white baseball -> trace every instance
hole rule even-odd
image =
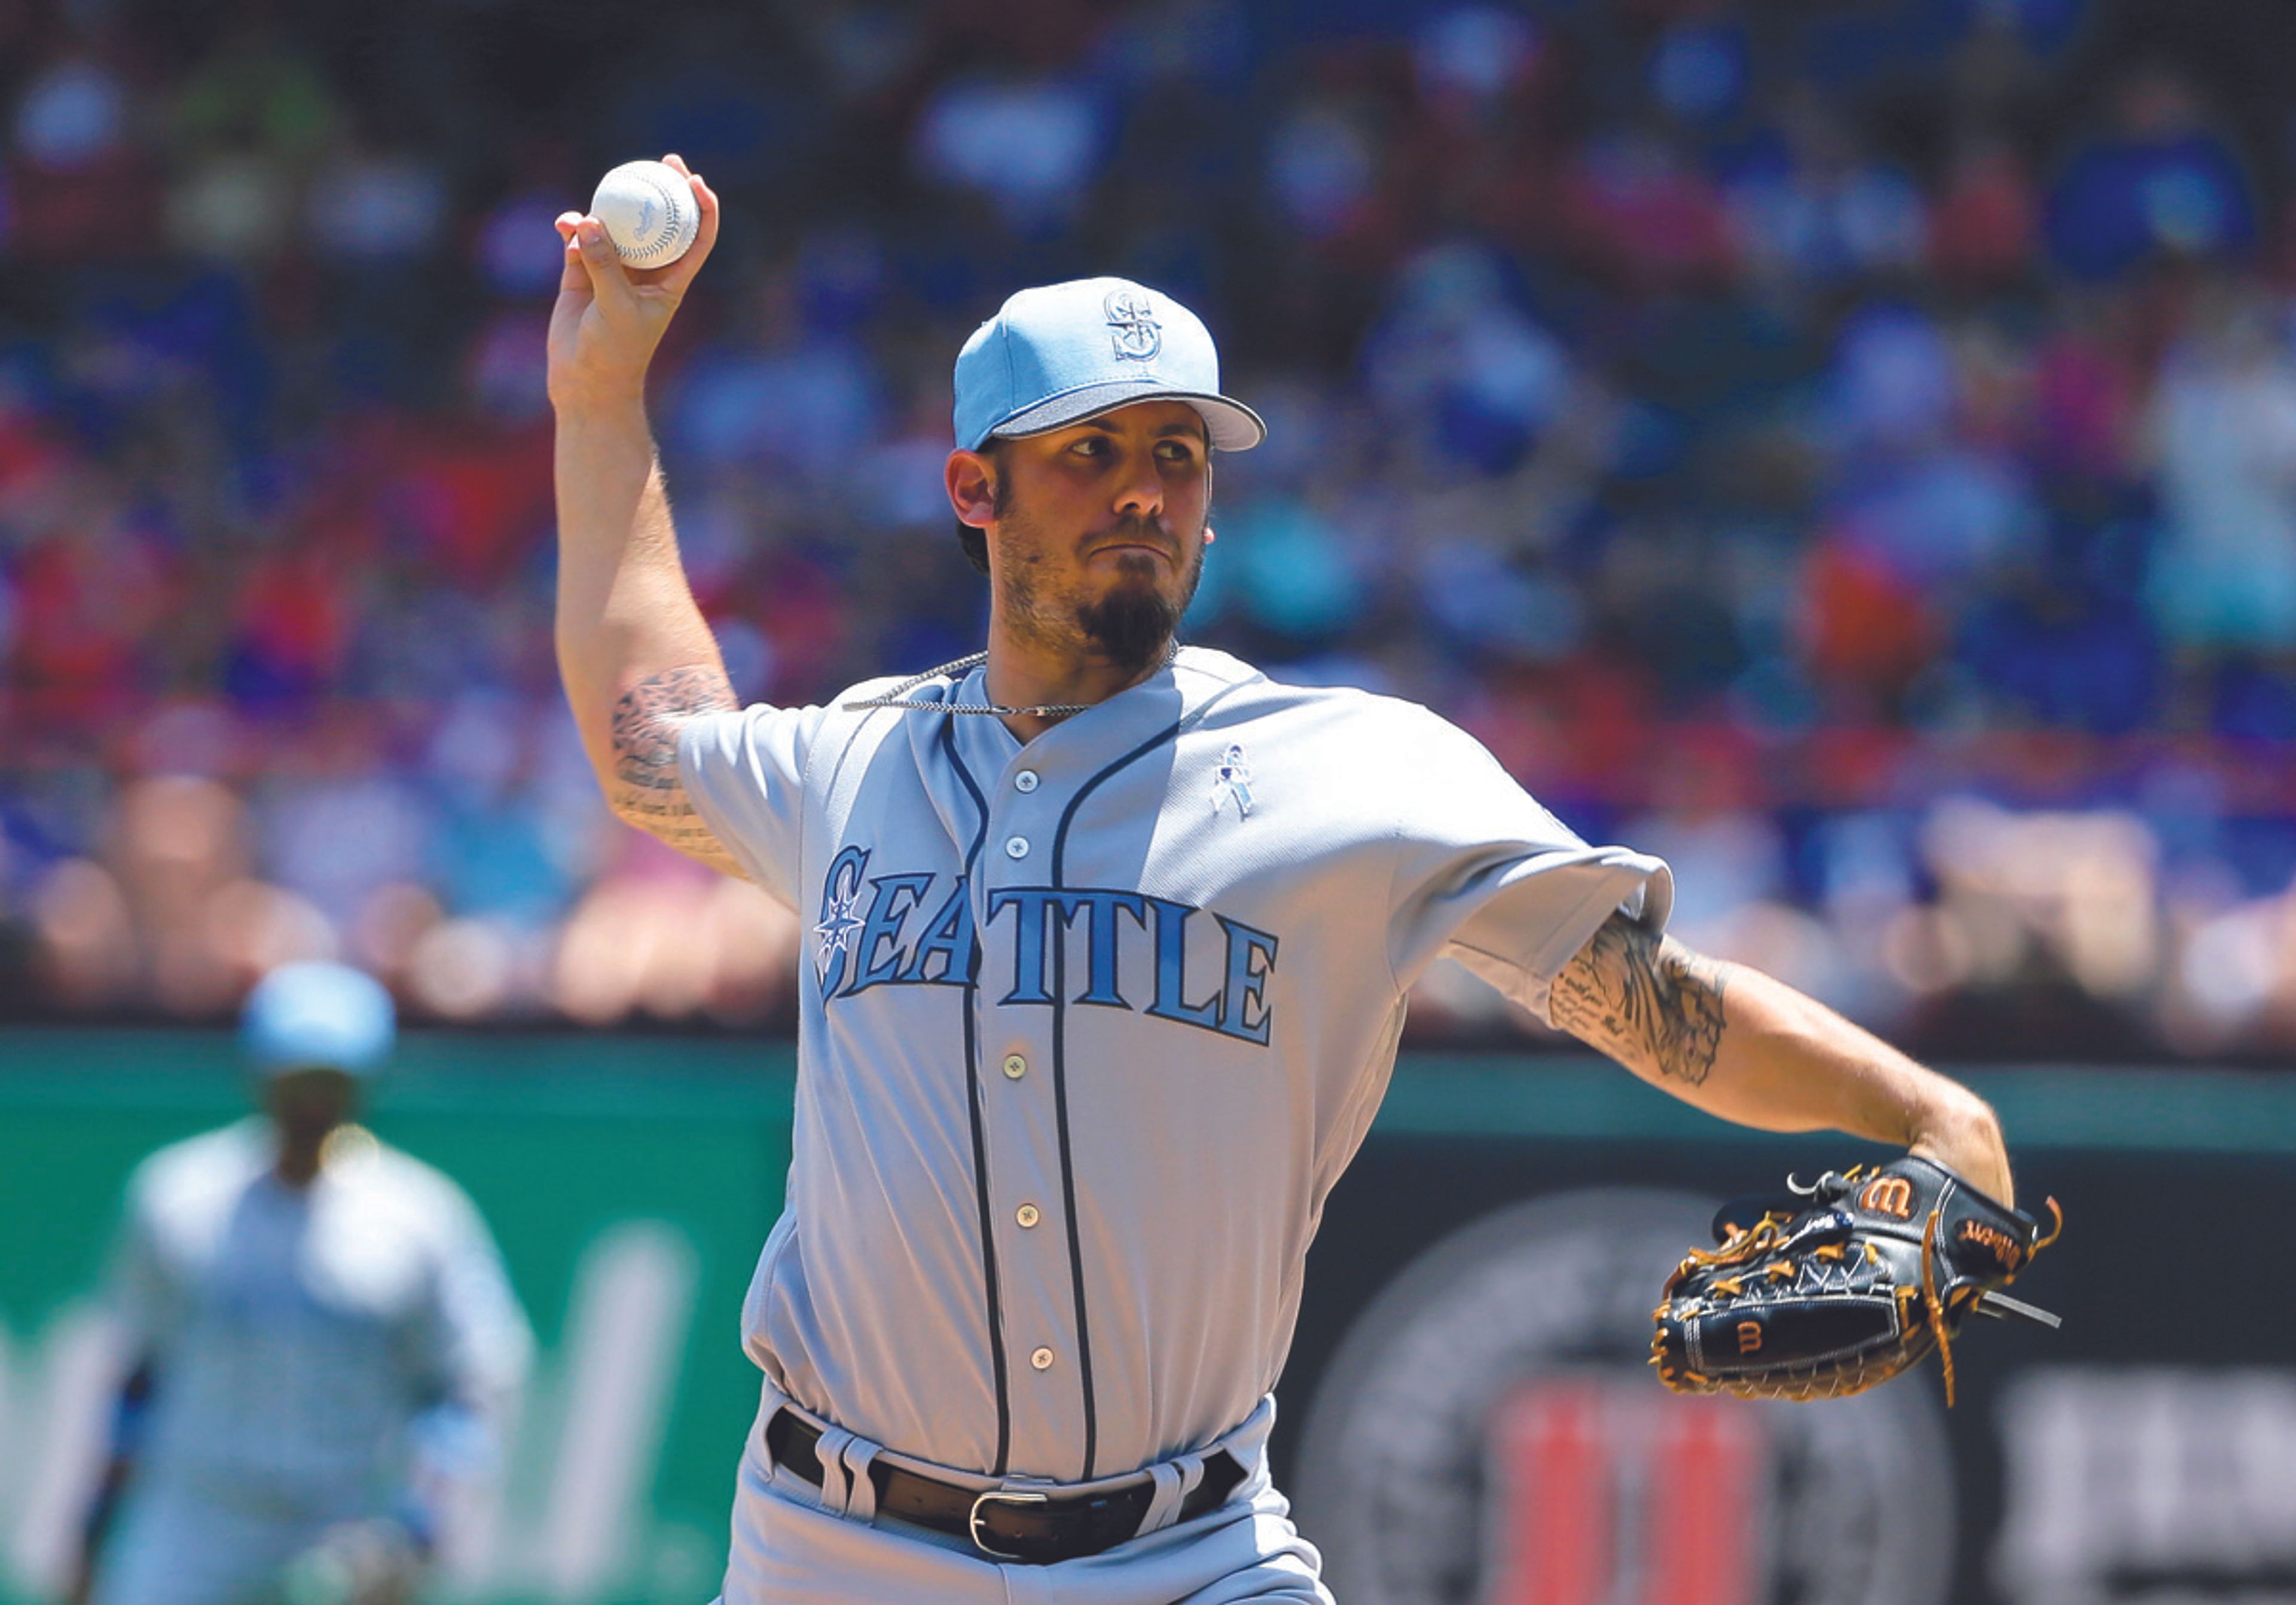
[[[640,160],[618,166],[603,176],[590,207],[623,262],[634,268],[658,268],[676,261],[690,249],[698,235],[700,213],[690,183],[665,163]]]

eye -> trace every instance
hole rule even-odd
[[[1158,453],[1168,462],[1185,464],[1194,461],[1194,449],[1184,440],[1169,440],[1159,443]]]
[[[1070,449],[1078,454],[1088,457],[1096,457],[1105,454],[1108,444],[1103,437],[1094,435],[1085,437],[1075,443]]]

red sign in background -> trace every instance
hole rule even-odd
[[[1603,1071],[1535,1073],[1495,1101],[1485,1070],[1459,1070],[1460,1088],[1405,1081],[1330,1204],[1311,1263],[1274,1448],[1276,1472],[1346,1605],[2296,1605],[2296,1078],[2033,1070],[1980,1079],[2005,1114],[2024,1202],[2054,1193],[2067,1211],[2065,1235],[2016,1284],[2019,1296],[2063,1314],[2062,1331],[1972,1322],[1957,1346],[1958,1406],[1945,1410],[1934,1363],[1853,1400],[1800,1405],[1674,1398],[1643,1364],[1658,1287],[1714,1203],[1877,1151],[1835,1136],[1767,1138],[1660,1110],[1636,1137],[1632,1101],[1570,1112]]]

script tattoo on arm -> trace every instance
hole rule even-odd
[[[1712,1069],[1726,1023],[1724,1000],[1728,967],[1693,952],[1670,938],[1661,938],[1634,921],[1614,914],[1553,982],[1548,1008],[1554,1024],[1634,1069],[1694,1086],[1702,1085]]]
[[[695,810],[684,788],[676,763],[679,734],[684,724],[698,715],[734,709],[739,704],[722,668],[697,664],[668,670],[637,683],[615,703],[610,722],[614,772],[608,799],[614,815],[676,849],[724,872],[738,876],[744,873]]]

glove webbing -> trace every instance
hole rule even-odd
[[[1955,1402],[1955,1372],[1946,1303],[1938,1296],[1935,1274],[1935,1240],[1943,1215],[1943,1200],[1941,1196],[1925,1222],[1922,1247],[1923,1298],[1929,1323],[1939,1351],[1947,1408],[1952,1408]],[[2037,1239],[2026,1254],[2026,1263],[2054,1241],[2062,1231],[2062,1211],[2053,1196],[2045,1200],[2054,1216],[2054,1229],[2046,1236]],[[1967,1300],[1972,1304],[1982,1301],[1981,1291]],[[2013,1272],[2004,1281],[2014,1279]]]

